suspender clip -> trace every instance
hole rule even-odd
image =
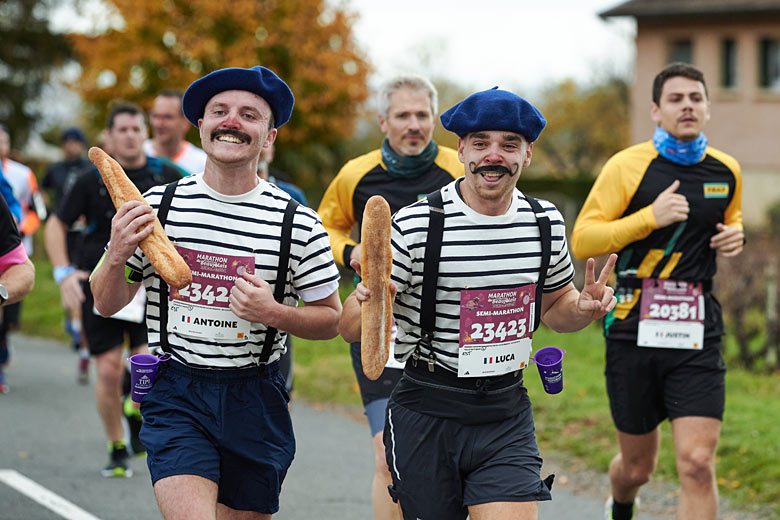
[[[419,346],[418,344],[413,352],[411,358],[412,356],[412,363],[415,368],[417,367],[418,361],[420,358],[420,351]]]
[[[436,356],[434,352],[431,352],[429,357],[428,360],[428,371],[432,373],[434,372],[435,368],[435,366]]]

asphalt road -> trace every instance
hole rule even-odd
[[[7,374],[11,392],[0,396],[0,520],[130,520],[159,518],[144,458],[133,459],[132,465],[135,475],[128,479],[108,479],[101,477],[100,470],[107,461],[106,443],[94,404],[92,385],[80,386],[76,383],[76,355],[64,344],[16,335],[12,337],[13,355]],[[280,512],[274,517],[279,520],[320,519],[366,520],[372,518],[369,494],[372,471],[371,445],[367,425],[344,414],[295,401],[292,408],[298,448],[295,459],[283,487]],[[554,501],[541,504],[540,519],[602,519],[603,497],[570,492],[564,479],[563,485],[556,484],[553,490]],[[670,517],[642,513],[638,519],[650,520]]]

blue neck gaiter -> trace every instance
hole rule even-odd
[[[682,141],[676,138],[660,127],[657,127],[653,137],[653,143],[658,152],[667,159],[678,164],[687,165],[697,164],[703,157],[708,144],[707,138],[702,132],[693,141]]]

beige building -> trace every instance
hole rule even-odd
[[[635,143],[649,139],[653,131],[653,124],[649,116],[652,82],[655,75],[663,66],[674,61],[690,62],[703,71],[707,80],[712,107],[712,118],[705,131],[711,145],[733,155],[742,165],[744,183],[743,202],[744,219],[747,225],[759,225],[764,222],[766,206],[780,200],[780,0],[632,0],[600,13],[601,18],[633,16],[637,23],[635,76],[632,91],[632,136]]]

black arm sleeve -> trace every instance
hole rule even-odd
[[[16,223],[4,198],[0,196],[0,256],[7,254],[21,244],[21,234]]]

